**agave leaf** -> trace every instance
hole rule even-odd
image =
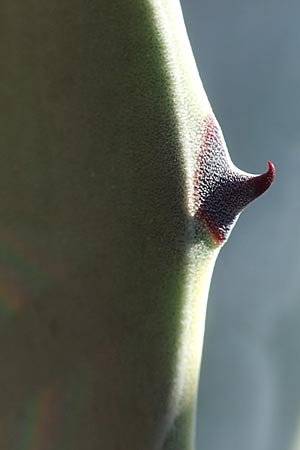
[[[274,176],[273,165],[263,176],[253,176],[237,170],[230,161],[223,137],[203,89],[188,41],[179,3],[175,0],[51,0],[3,0],[1,7],[1,128],[0,203],[2,212],[0,226],[1,285],[4,292],[0,352],[3,361],[0,372],[0,413],[2,420],[1,448],[45,448],[53,450],[189,450],[193,448],[195,407],[208,289],[215,259],[241,210],[269,186]]]

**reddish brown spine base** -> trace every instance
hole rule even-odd
[[[194,179],[194,198],[195,216],[199,221],[208,231],[214,244],[221,245],[225,241],[238,217],[242,210],[251,202],[261,195],[269,188],[273,181],[275,176],[275,167],[269,160],[268,165],[268,171],[261,175],[255,175],[247,174],[238,170],[232,163],[228,154],[221,130],[215,118],[210,115],[205,118],[201,125],[200,149]]]

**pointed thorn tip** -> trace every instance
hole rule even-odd
[[[270,187],[273,182],[274,181],[276,172],[274,164],[270,161],[268,161],[268,171],[265,173],[254,178],[253,181],[255,185],[256,198],[262,194]]]
[[[268,173],[271,180],[271,184],[274,181],[276,173],[276,170],[274,164],[270,161],[268,161]]]

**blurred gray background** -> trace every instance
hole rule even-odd
[[[267,159],[273,161],[277,170],[277,179],[270,191],[243,213],[229,241],[220,254],[215,271],[210,294],[199,396],[198,431],[198,450],[300,450],[300,440],[296,439],[300,424],[300,247],[298,235],[300,216],[299,198],[300,138],[300,2],[296,0],[254,0],[250,1],[232,0],[182,0],[182,6],[189,35],[202,80],[215,113],[221,124],[233,161],[241,169],[255,174],[267,170]]]

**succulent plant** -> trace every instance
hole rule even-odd
[[[31,254],[36,269],[26,275],[17,275],[23,301],[4,322],[2,355],[6,362],[0,372],[0,384],[7,387],[0,399],[0,411],[4,417],[2,448],[15,449],[15,430],[31,428],[25,445],[40,448],[46,441],[48,450],[192,450],[194,443],[195,406],[208,291],[215,258],[243,208],[267,189],[274,179],[275,170],[272,163],[264,175],[250,175],[235,168],[230,160],[221,130],[210,106],[200,80],[186,33],[179,2],[175,0],[59,0],[45,1],[4,0],[3,7],[5,17],[1,53],[5,65],[0,75],[2,92],[8,102],[2,104],[1,146],[8,152],[1,164],[2,194],[2,221],[0,239],[4,242],[15,242],[22,255]],[[36,423],[31,425],[33,405],[42,404],[42,399],[51,404],[51,408],[38,409]],[[25,430],[18,448],[24,448]]]

